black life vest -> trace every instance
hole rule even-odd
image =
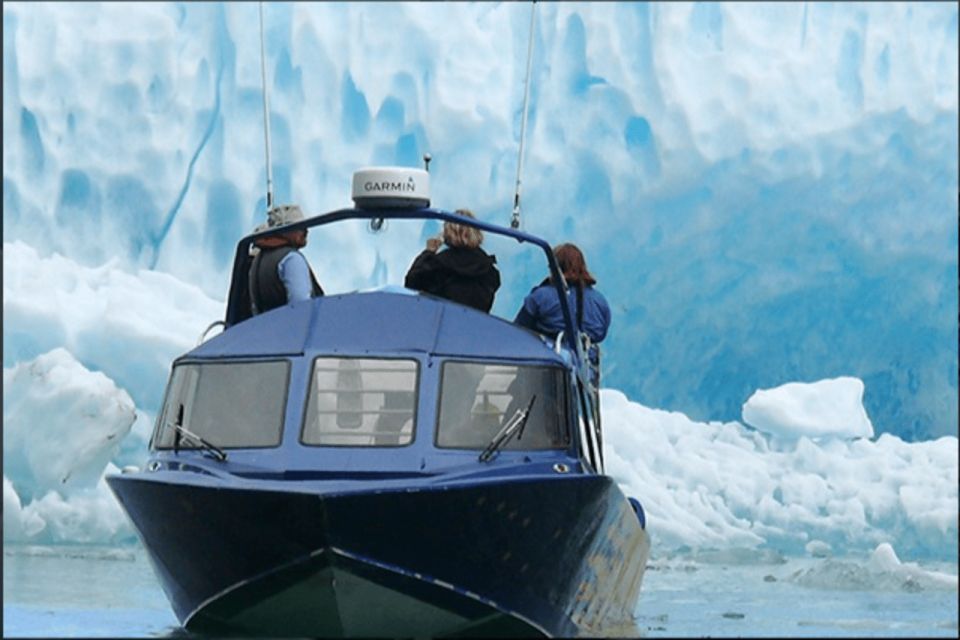
[[[253,259],[248,274],[248,284],[252,314],[256,315],[286,304],[288,300],[286,288],[279,274],[278,265],[291,252],[297,250],[293,247],[283,246],[275,248],[263,248]],[[323,291],[312,271],[308,266],[312,285],[312,298],[324,295]]]

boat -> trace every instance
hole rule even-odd
[[[397,286],[322,296],[250,317],[246,293],[248,249],[265,230],[238,241],[222,331],[175,359],[144,467],[110,475],[106,480],[134,526],[176,616],[188,631],[213,634],[326,637],[389,636],[470,637],[561,637],[636,634],[633,618],[650,549],[643,508],[604,473],[598,390],[592,386],[586,351],[561,294],[567,330],[552,340],[490,314]],[[374,228],[394,219],[453,221],[542,249],[551,277],[563,291],[563,280],[548,243],[537,236],[430,207],[426,170],[379,166],[354,173],[353,206],[306,218],[280,229],[331,229],[344,220],[362,220]]]

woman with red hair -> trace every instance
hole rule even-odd
[[[591,346],[588,354],[593,367],[595,384],[599,383],[599,350],[596,345],[606,337],[611,320],[610,308],[604,296],[594,288],[596,280],[589,271],[583,254],[577,246],[571,243],[558,245],[553,251],[567,285],[568,305],[573,316],[575,326],[590,338]],[[550,278],[546,278],[528,294],[514,321],[518,324],[553,338],[565,329],[558,293]]]

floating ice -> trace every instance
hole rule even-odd
[[[69,492],[79,488],[90,488],[96,485],[104,469],[135,421],[135,409],[129,395],[101,373],[87,371],[64,348],[58,348],[29,362],[4,371],[4,409],[3,416],[4,472],[12,477],[19,495],[36,499],[51,490]]]
[[[23,506],[22,519],[27,522],[44,522],[44,528],[26,536],[24,540],[34,544],[56,544],[60,543],[81,544],[127,544],[135,541],[135,533],[104,479],[105,474],[119,473],[119,469],[109,462],[95,487],[73,491],[66,496],[54,490]]]
[[[29,539],[40,534],[47,524],[33,511],[27,513],[23,511],[21,501],[9,479],[4,474],[3,479],[3,529],[4,541],[17,541]]]
[[[901,563],[890,543],[881,543],[870,555],[866,561],[857,561],[849,559],[829,559],[808,568],[797,571],[787,579],[793,582],[807,587],[834,590],[880,591],[956,591],[958,587],[958,576],[935,570],[922,568],[915,563]]]
[[[838,554],[892,542],[912,556],[939,557],[956,560],[958,527],[958,440],[946,436],[935,441],[909,443],[885,433],[876,440],[825,438],[815,441],[805,436],[787,440],[775,438],[737,423],[699,423],[682,414],[654,409],[629,401],[619,390],[601,390],[607,472],[643,504],[655,549],[728,549],[739,547],[776,550],[795,555],[829,547]]]
[[[958,576],[936,571],[922,569],[915,563],[901,563],[890,543],[882,543],[875,549],[870,558],[869,563],[870,568],[878,572],[883,572],[902,580],[904,585],[908,585],[920,589],[939,589],[958,590]]]
[[[135,421],[135,408],[128,394],[101,373],[87,371],[64,349],[58,348],[29,362],[4,370],[3,458],[4,462],[4,538],[55,542],[104,542],[131,535],[120,508],[103,481],[104,470],[118,470],[111,463]]]
[[[812,557],[819,558],[826,558],[832,556],[832,550],[829,544],[818,540],[813,540],[805,545],[805,549]]]
[[[862,404],[863,400],[864,386],[861,380],[849,376],[812,383],[789,383],[773,389],[756,391],[743,406],[742,414],[744,423],[766,433],[793,438],[804,436],[815,438],[825,437],[868,438],[873,436],[873,427]]]

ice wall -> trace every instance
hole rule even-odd
[[[578,241],[613,306],[613,327],[604,352],[604,382],[643,404],[682,411],[696,420],[734,420],[754,389],[851,375],[865,382],[864,402],[877,430],[916,440],[957,433],[958,7],[945,3],[538,3],[523,195],[524,227],[553,241]],[[127,269],[153,269],[198,286],[215,300],[224,300],[234,242],[262,219],[265,185],[257,5],[244,3],[4,3],[4,239],[22,241],[45,257],[54,251],[93,268],[116,259]],[[484,220],[508,223],[516,170],[530,5],[523,3],[268,3],[264,6],[276,198],[315,213],[348,204],[350,172],[369,164],[417,164],[430,151],[435,205],[472,207]],[[393,230],[391,249],[374,250],[363,232],[328,238],[313,234],[309,255],[329,292],[400,281],[423,234]],[[504,283],[494,310],[512,317],[524,293],[543,276],[539,263],[501,253]],[[39,356],[39,346],[17,357]]]

